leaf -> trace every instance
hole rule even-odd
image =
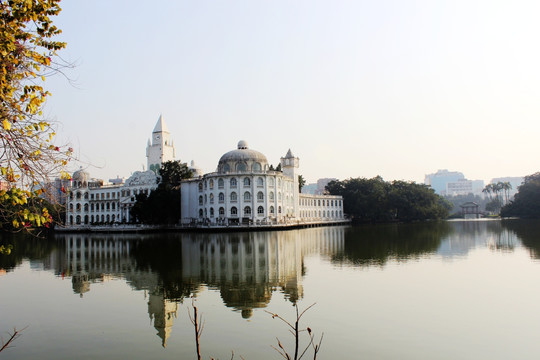
[[[3,126],[6,131],[10,131],[11,129],[11,123],[6,119],[4,119],[3,122]]]

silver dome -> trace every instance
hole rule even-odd
[[[268,166],[268,162],[265,155],[255,150],[249,149],[246,141],[242,140],[238,142],[237,149],[225,153],[220,159],[218,165],[218,173],[241,172],[262,172],[266,170]]]

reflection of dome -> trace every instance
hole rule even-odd
[[[246,141],[242,140],[238,142],[237,149],[225,153],[220,159],[218,165],[218,172],[222,173],[233,172],[261,172],[267,169],[268,163],[266,156],[258,151],[249,149]]]

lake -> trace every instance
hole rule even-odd
[[[292,353],[293,338],[284,323],[267,312],[276,313],[291,322],[295,320],[295,303],[302,310],[315,303],[302,317],[300,325],[310,327],[317,340],[324,333],[319,359],[540,359],[540,222],[514,221],[455,221],[435,223],[324,227],[285,231],[207,234],[199,233],[127,234],[62,234],[47,239],[4,235],[3,241],[14,246],[11,255],[0,255],[0,333],[5,341],[13,328],[24,329],[12,347],[0,353],[1,359],[125,359],[196,359],[194,329],[188,314],[196,305],[205,326],[200,339],[203,358],[230,359],[232,350],[236,359],[281,359],[271,345],[276,346],[276,336]],[[307,344],[308,334],[300,333],[301,344]],[[304,358],[312,358],[311,350]]]

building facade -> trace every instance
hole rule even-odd
[[[66,225],[70,227],[85,227],[93,225],[108,225],[122,223],[130,223],[134,221],[131,210],[136,201],[136,196],[143,193],[147,195],[157,187],[159,180],[156,170],[160,168],[162,162],[174,160],[175,151],[173,143],[170,138],[170,134],[162,116],[160,116],[152,133],[152,141],[149,140],[146,152],[148,167],[146,171],[135,171],[125,182],[120,178],[115,179],[109,184],[104,184],[103,180],[91,178],[89,173],[81,168],[73,173],[71,182],[67,188],[66,211]]]
[[[301,194],[299,190],[298,177],[299,159],[289,150],[285,156],[280,159],[281,170],[271,169],[265,155],[255,150],[249,149],[247,142],[241,140],[235,149],[224,154],[219,160],[216,172],[206,174],[200,177],[183,181],[181,186],[182,198],[181,208],[183,224],[226,225],[238,225],[289,224],[310,222],[320,223],[344,220],[343,207],[343,200],[341,196],[318,195]]]

